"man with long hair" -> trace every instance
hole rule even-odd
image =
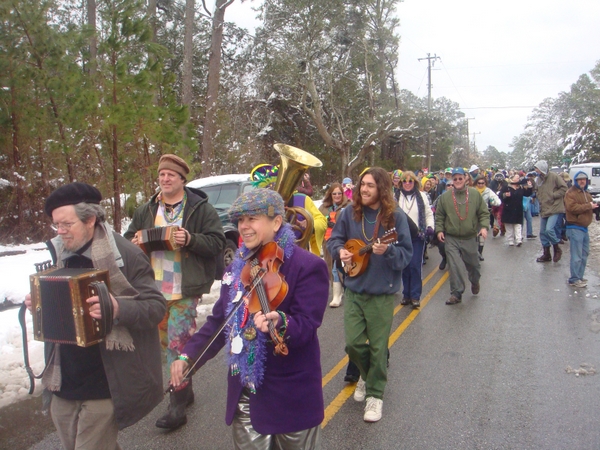
[[[373,247],[366,269],[362,274],[345,278],[345,294],[346,304],[344,312],[346,350],[351,361],[357,365],[361,375],[354,394],[355,401],[366,401],[364,421],[375,422],[381,419],[383,394],[387,380],[387,350],[393,315],[395,293],[399,291],[402,271],[410,262],[412,255],[411,238],[406,214],[400,210],[393,197],[391,178],[383,168],[375,167],[366,170],[361,174],[357,188],[353,193],[353,206],[343,209],[338,219],[326,246],[334,258],[340,258],[345,267],[350,267],[357,256],[344,247],[348,240],[357,239]],[[395,245],[379,242],[385,232],[395,227],[398,236]]]

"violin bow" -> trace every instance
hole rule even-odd
[[[222,332],[238,310],[244,303],[243,297],[240,297],[237,303],[227,316],[223,322],[216,331],[212,334],[207,343],[203,346],[199,356],[195,360],[191,366],[184,374],[182,382],[191,378],[192,373],[198,363],[218,337],[221,332]],[[174,392],[176,388],[171,385],[166,389],[165,394]]]

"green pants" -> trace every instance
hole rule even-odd
[[[393,319],[394,294],[382,295],[359,294],[346,288],[345,295],[345,307],[344,317],[345,327],[346,349],[349,359],[358,366],[361,376],[366,383],[366,396],[382,399],[387,381],[387,351],[390,331]]]

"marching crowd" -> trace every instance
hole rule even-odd
[[[157,169],[159,192],[137,209],[124,238],[107,228],[99,190],[85,183],[72,183],[58,188],[46,199],[45,210],[58,234],[48,245],[56,267],[105,269],[109,271],[111,309],[102,309],[98,295],[86,299],[93,319],[112,319],[113,326],[103,343],[82,347],[55,342],[45,342],[47,368],[42,379],[53,420],[64,448],[116,449],[118,430],[136,423],[162,401],[161,345],[166,354],[170,400],[167,412],[155,422],[158,428],[175,429],[187,423],[186,407],[194,401],[191,375],[224,348],[228,381],[226,423],[232,426],[234,449],[319,449],[324,411],[318,333],[331,292],[330,308],[344,307],[345,348],[350,360],[345,380],[356,381],[354,400],[364,402],[364,422],[380,421],[387,378],[388,342],[392,324],[395,295],[402,289],[401,304],[419,309],[422,295],[422,266],[428,262],[427,250],[437,248],[441,256],[439,270],[449,269],[450,293],[446,305],[459,304],[468,286],[473,295],[478,295],[486,239],[503,236],[508,246],[521,247],[524,238],[533,239],[532,217],[539,215],[542,253],[537,262],[558,262],[562,256],[561,244],[570,243],[570,287],[586,287],[584,275],[589,249],[588,227],[598,206],[587,191],[589,180],[584,172],[575,173],[573,180],[550,171],[546,161],[538,161],[531,172],[456,167],[428,174],[371,167],[362,171],[355,186],[349,177],[329,185],[319,209],[312,202],[313,189],[307,172],[293,195],[285,200],[273,189],[279,167],[263,164],[251,172],[256,188],[242,194],[229,209],[229,219],[238,226],[241,242],[234,261],[223,273],[220,296],[205,324],[196,330],[196,306],[213,282],[216,264],[226,243],[219,217],[203,191],[186,187],[189,165],[176,155],[162,155]],[[172,226],[174,246],[146,254],[140,247],[140,230]],[[294,214],[294,227],[285,219],[288,206],[309,212],[312,224]],[[312,230],[304,249],[297,243],[306,228]],[[31,296],[24,303],[31,308]]]

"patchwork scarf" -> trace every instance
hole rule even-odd
[[[262,382],[264,376],[267,348],[268,334],[260,332],[255,328],[253,319],[245,306],[238,309],[226,332],[227,336],[226,353],[229,367],[232,375],[240,375],[240,381],[244,387],[248,388],[251,393],[255,393]],[[244,291],[244,287],[240,279],[242,270],[246,263],[246,259],[252,251],[243,244],[236,254],[230,273],[226,273],[223,278],[223,283],[230,283],[229,296],[229,303],[227,307],[227,315],[234,307],[234,300],[239,297],[239,293]],[[284,224],[277,233],[274,240],[284,251],[285,260],[291,258],[295,249],[295,236],[290,224]],[[243,346],[238,353],[234,353],[232,346],[232,341],[241,339]],[[244,301],[240,298],[236,301]]]

